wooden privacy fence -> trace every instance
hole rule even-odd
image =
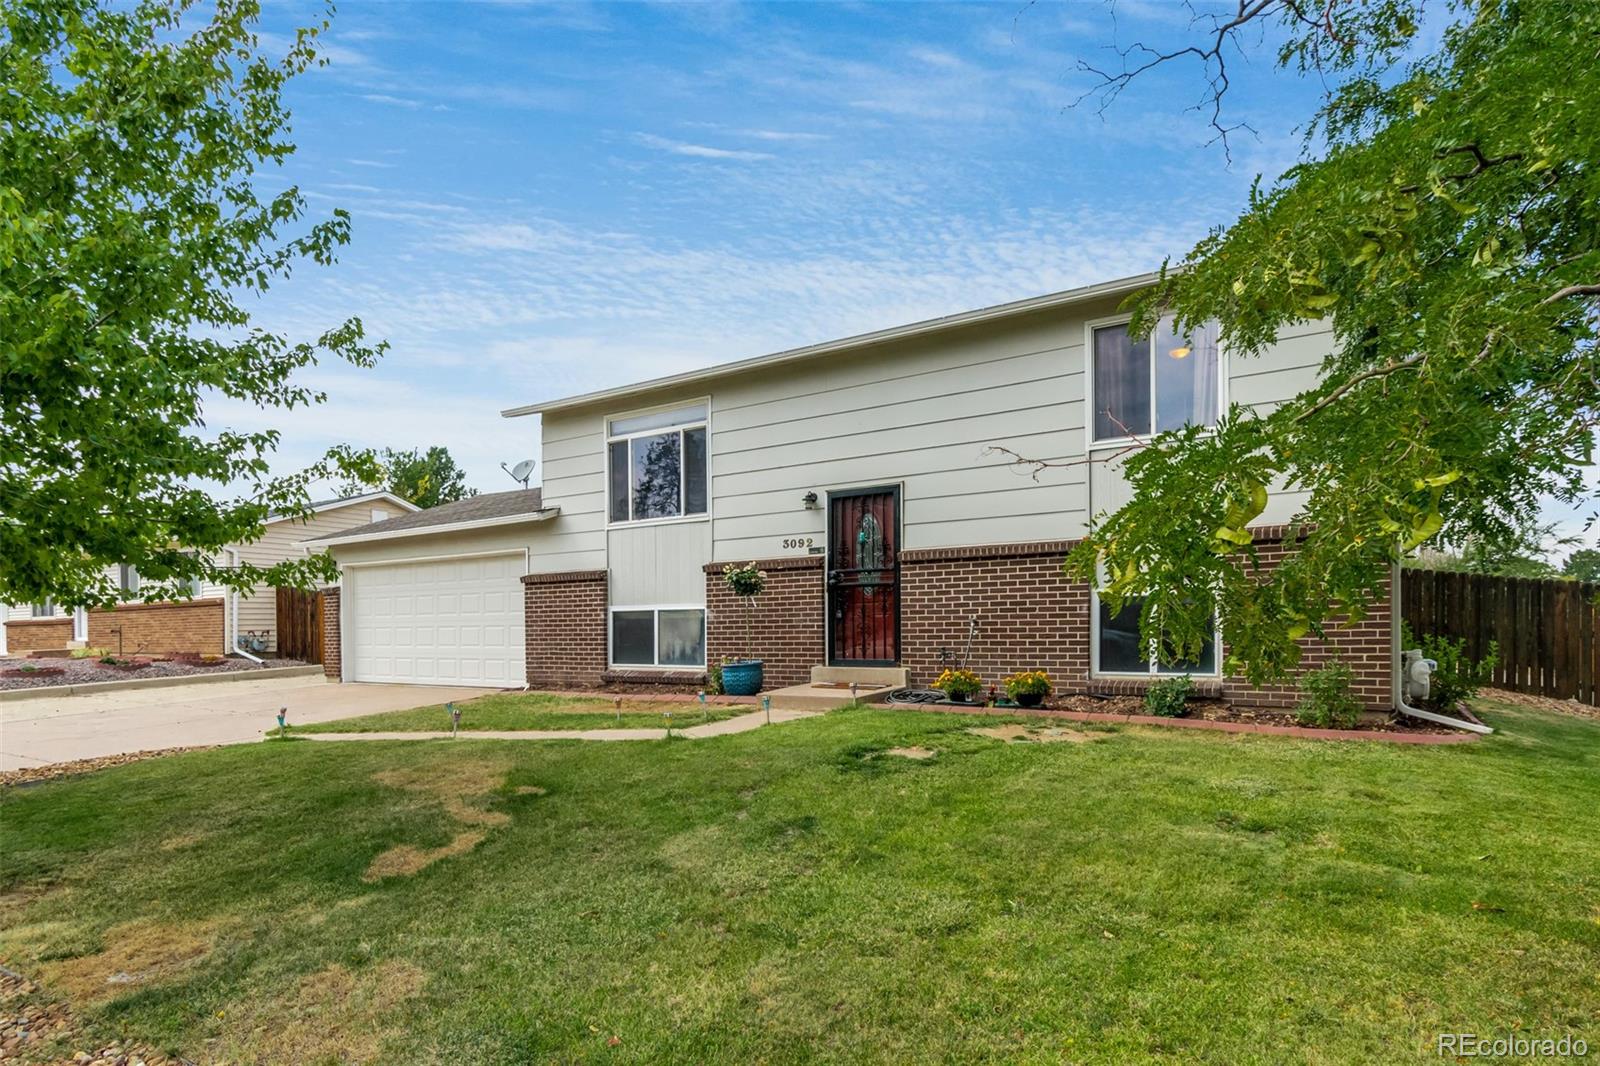
[[[1444,571],[1406,569],[1402,578],[1402,617],[1413,633],[1465,639],[1467,653],[1475,659],[1484,656],[1491,641],[1499,646],[1492,684],[1501,688],[1600,705],[1600,649],[1596,642],[1599,584],[1553,579],[1516,578]]]
[[[276,644],[279,657],[296,659],[309,663],[322,663],[324,615],[322,592],[280,587],[276,589]]]

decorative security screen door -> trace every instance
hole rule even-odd
[[[830,665],[894,665],[898,662],[899,614],[898,579],[899,526],[898,519],[899,490],[895,486],[829,493],[828,574],[828,597],[830,636]]]

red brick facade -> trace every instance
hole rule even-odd
[[[1055,680],[1059,691],[1085,692],[1089,676],[1090,602],[1088,585],[1066,579],[1060,570],[1069,542],[903,551],[900,556],[901,608],[901,660],[914,684],[930,685],[944,668],[963,663],[989,684],[997,684],[1005,675],[1027,669],[1042,669]]]
[[[901,552],[902,626],[901,659],[914,684],[929,684],[944,667],[961,660],[991,685],[1018,669],[1044,669],[1063,693],[1137,694],[1150,684],[1145,678],[1091,678],[1091,598],[1088,584],[1069,580],[1060,572],[1065,555],[1075,542],[1058,542]],[[1392,707],[1391,638],[1392,601],[1377,604],[1362,622],[1354,626],[1329,626],[1329,640],[1302,640],[1304,669],[1317,668],[1337,655],[1355,671],[1355,693],[1369,709],[1382,710]],[[1287,707],[1299,701],[1294,685],[1255,688],[1242,679],[1225,677],[1216,682],[1197,681],[1198,692],[1221,695],[1240,706]],[[1258,552],[1265,566],[1275,565],[1288,551],[1281,526],[1257,530]]]
[[[586,688],[603,684],[608,658],[608,579],[606,570],[558,572],[524,575],[527,684],[537,688]]]
[[[342,680],[342,675],[341,588],[334,586],[322,589],[323,629],[323,653],[322,660],[325,676],[335,680]]]
[[[66,649],[71,645],[73,624],[71,617],[59,618],[18,619],[6,623],[7,654],[20,657],[34,651],[42,651]]]
[[[819,555],[757,561],[757,566],[768,574],[765,590],[756,598],[754,614],[750,617],[750,650],[746,648],[746,605],[729,591],[722,577],[723,563],[707,564],[706,570],[707,634],[707,662],[716,663],[726,658],[741,659],[748,653],[763,660],[764,688],[771,689],[809,682],[811,667],[826,664],[824,558]]]
[[[212,598],[181,602],[124,604],[110,610],[91,610],[88,616],[88,646],[107,649],[121,655],[148,654],[193,651],[216,655],[225,654],[224,599]]]
[[[123,604],[111,609],[89,611],[86,647],[105,648],[119,655],[151,654],[190,651],[212,654],[225,654],[224,600],[217,598],[179,602]],[[37,650],[57,650],[72,647],[73,623],[71,616],[45,619],[22,619],[6,623],[8,654],[23,654]]]

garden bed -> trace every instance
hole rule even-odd
[[[216,661],[178,660],[164,661],[155,657],[145,666],[110,668],[91,658],[70,658],[26,659],[0,657],[0,690],[7,690],[90,684],[121,679],[124,675],[145,678],[179,677],[197,674],[223,673],[306,665],[297,660],[278,659],[259,664],[243,658],[224,658]],[[23,670],[27,666],[38,667],[33,672]],[[144,662],[144,656],[135,661]]]
[[[990,714],[1051,717],[1065,713],[1104,716],[1108,719],[1135,719],[1153,724],[1177,724],[1205,722],[1237,726],[1268,727],[1273,731],[1291,729],[1298,735],[1314,734],[1335,737],[1353,733],[1370,733],[1416,735],[1462,735],[1460,730],[1434,723],[1375,712],[1365,713],[1354,727],[1347,729],[1319,729],[1302,726],[1294,710],[1284,709],[1237,707],[1221,699],[1192,699],[1187,702],[1188,713],[1180,718],[1160,718],[1150,715],[1144,699],[1137,696],[1109,696],[1067,695],[1050,698],[1040,708],[1030,709],[1010,705],[948,702],[914,705],[894,705],[949,712],[969,711]]]

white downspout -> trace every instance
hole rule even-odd
[[[264,660],[239,646],[238,635],[238,591],[231,588],[228,591],[229,604],[227,613],[230,645],[229,652],[243,657],[258,664],[264,665]],[[237,569],[240,557],[238,548],[230,547],[230,568]]]
[[[1486,735],[1494,733],[1492,727],[1411,706],[1405,700],[1405,679],[1403,675],[1403,651],[1400,639],[1401,626],[1398,591],[1401,580],[1400,567],[1397,563],[1392,570],[1391,589],[1391,652],[1393,696],[1397,710],[1408,716],[1438,724]]]

